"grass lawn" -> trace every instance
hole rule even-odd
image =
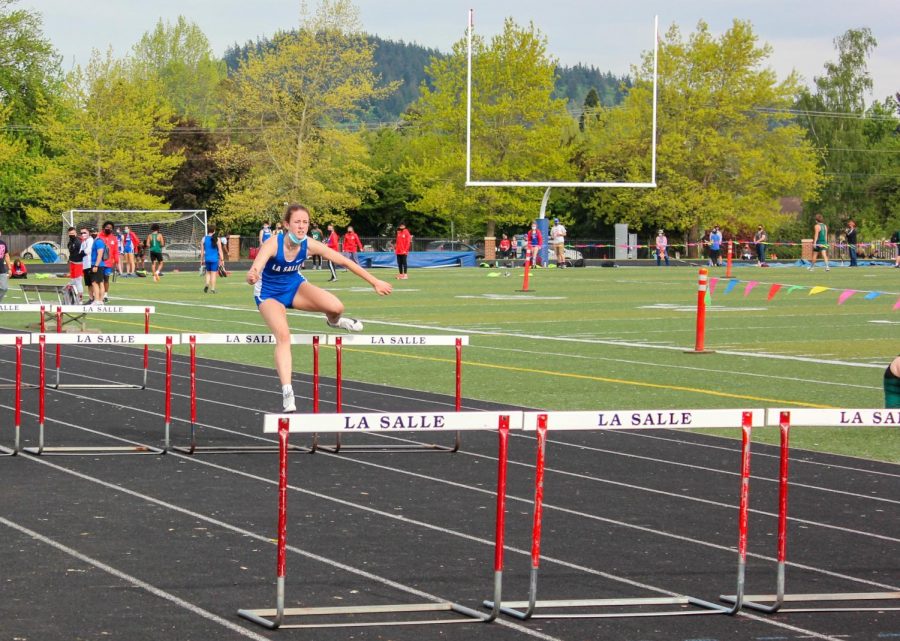
[[[448,333],[470,335],[472,344],[464,349],[463,394],[468,397],[545,409],[638,409],[754,407],[881,407],[883,368],[900,350],[900,311],[891,310],[900,295],[900,274],[889,268],[832,269],[830,273],[794,268],[734,268],[739,283],[726,295],[726,279],[717,282],[707,314],[706,354],[684,353],[694,347],[697,269],[636,267],[612,269],[593,268],[533,271],[529,293],[521,293],[522,270],[464,269],[414,270],[407,281],[395,281],[393,271],[378,272],[396,285],[392,296],[380,299],[364,282],[342,271],[337,283],[326,283],[328,271],[305,272],[313,283],[329,288],[344,301],[349,315],[364,320],[366,334]],[[149,279],[120,279],[111,289],[113,304],[155,304],[154,331],[266,333],[241,272],[219,281],[218,294],[204,294],[198,272],[167,273],[158,284]],[[344,378],[413,389],[453,393],[453,348],[384,348],[345,348]],[[793,446],[900,462],[900,434],[896,429],[798,428],[791,433]],[[201,356],[272,366],[271,347],[202,346]],[[143,331],[141,317],[94,316],[90,328],[126,333]],[[293,331],[330,333],[321,315],[292,312]],[[26,314],[6,314],[2,326],[19,329],[35,320]],[[296,371],[310,371],[310,354],[299,346],[294,350]],[[25,302],[13,283],[5,303]],[[323,351],[323,375],[333,371],[330,352]],[[760,430],[757,438],[776,442],[776,430]],[[848,288],[860,291],[838,306],[838,296]],[[766,298],[773,283],[784,285],[771,301]],[[832,288],[811,296],[812,285]],[[876,299],[864,300],[867,292],[883,292]],[[745,295],[748,281],[761,281]],[[713,270],[713,276],[725,277],[724,270]]]

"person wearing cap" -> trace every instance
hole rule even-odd
[[[655,244],[656,250],[656,260],[657,266],[661,266],[661,263],[664,258],[666,266],[670,265],[667,249],[668,241],[665,235],[664,230],[660,229],[656,238]]]
[[[557,263],[557,267],[563,268],[567,266],[565,259],[565,246],[566,228],[560,222],[558,218],[553,219],[554,224],[550,231],[550,241],[555,253]]]
[[[394,251],[396,255],[398,270],[399,271],[397,279],[408,280],[408,255],[411,249],[412,237],[405,224],[401,223],[398,227],[394,245]]]

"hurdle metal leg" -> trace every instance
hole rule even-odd
[[[20,433],[21,431],[21,391],[23,387],[22,380],[22,356],[23,336],[15,336],[16,361],[15,372],[15,382],[11,385],[14,390],[14,424],[13,447],[10,448],[0,445],[0,454],[11,456],[16,456],[21,449]]]
[[[752,424],[752,412],[743,412],[742,423],[741,485],[739,517],[738,565],[736,579],[736,596],[731,606],[724,606],[718,603],[690,596],[587,599],[537,600],[543,496],[543,478],[547,424],[547,414],[539,415],[537,429],[537,453],[532,543],[532,566],[530,574],[528,599],[521,601],[509,601],[499,604],[495,601],[485,600],[483,606],[495,608],[500,604],[500,612],[521,620],[536,618],[603,618],[660,617],[721,614],[732,615],[739,611],[743,604],[745,579],[750,467],[750,448]],[[637,607],[653,605],[692,605],[701,609],[633,612],[547,612],[542,610],[574,608]]]

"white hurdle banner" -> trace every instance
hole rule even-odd
[[[192,455],[199,453],[218,454],[278,451],[278,445],[198,446],[196,437],[197,413],[197,345],[276,345],[275,335],[269,334],[235,333],[182,333],[180,338],[181,344],[190,346],[190,425],[189,444],[185,446],[171,446],[167,439],[165,449],[172,449],[185,454]],[[315,334],[291,334],[291,343],[295,345],[308,345],[312,346],[313,362],[313,411],[318,413],[320,388],[319,381],[319,345],[327,343],[327,336]],[[297,451],[312,451],[312,449],[292,445],[290,449]]]
[[[329,335],[327,342],[335,347],[335,361],[336,413],[342,413],[343,375],[343,350],[344,346],[363,347],[412,347],[455,346],[455,411],[459,412],[462,408],[462,347],[469,344],[469,336],[424,334],[412,335],[382,335],[348,334],[346,335]],[[314,436],[312,450],[321,449],[330,453],[349,452],[407,452],[456,453],[461,445],[461,431],[456,431],[453,444],[449,446],[432,443],[410,444],[361,444],[343,445],[341,434],[336,434],[334,446],[319,445],[318,438]]]
[[[523,412],[523,430],[536,432],[535,494],[533,516],[530,578],[528,600],[500,603],[486,599],[484,605],[521,620],[536,618],[584,618],[651,617],[710,614],[732,615],[741,609],[746,563],[750,470],[750,444],[752,427],[765,425],[765,411],[761,409],[737,410],[732,409],[714,410],[677,409],[673,410],[619,410],[532,412]],[[548,430],[560,431],[575,430],[590,431],[723,428],[740,427],[742,432],[740,500],[738,518],[738,560],[735,603],[730,607],[692,596],[588,599],[538,600],[537,593],[543,508],[545,453]],[[665,611],[613,612],[543,613],[544,610],[575,608],[599,608],[677,604],[679,609]],[[702,609],[685,609],[689,604]]]
[[[263,609],[240,609],[237,615],[269,629],[440,624],[480,622],[491,623],[499,614],[499,605],[488,614],[452,601],[405,604],[285,608],[287,480],[288,436],[290,432],[314,433],[366,429],[407,432],[411,430],[492,430],[498,433],[498,455],[494,555],[494,602],[501,602],[505,520],[506,480],[509,430],[522,427],[522,412],[428,412],[407,411],[386,413],[328,414],[295,414],[265,415],[264,433],[277,432],[279,441],[278,537],[276,571],[276,607]],[[439,612],[459,614],[466,618],[395,621],[386,620],[370,622],[354,620],[338,623],[283,624],[285,616],[308,617],[313,616],[407,613],[426,613]]]
[[[22,380],[22,371],[23,345],[31,344],[31,334],[26,334],[2,333],[0,337],[0,345],[9,345],[14,346],[16,351],[15,370],[15,380],[12,385],[3,385],[2,389],[14,389],[14,425],[13,444],[11,449],[0,445],[0,454],[16,456],[21,448],[20,442],[21,422],[21,391],[23,387]]]
[[[789,463],[789,435],[791,426],[829,426],[850,428],[859,427],[877,427],[900,428],[900,409],[861,408],[857,409],[769,408],[767,412],[767,425],[780,427],[780,458],[777,547],[776,554],[776,588],[773,594],[744,595],[744,607],[767,613],[816,612],[899,611],[900,607],[861,607],[854,605],[839,605],[835,607],[814,607],[803,605],[799,607],[783,608],[783,604],[787,602],[802,604],[851,602],[900,601],[900,591],[846,593],[824,593],[786,594],[786,581],[787,499],[789,483],[788,469]],[[735,601],[735,595],[721,595],[721,600],[731,603]]]
[[[65,455],[82,454],[165,454],[165,449],[129,441],[130,445],[102,447],[96,446],[65,446],[45,447],[45,401],[46,379],[45,372],[46,346],[50,344],[70,344],[116,346],[165,345],[166,351],[166,362],[164,404],[164,439],[168,443],[171,420],[172,346],[180,342],[180,335],[154,334],[32,334],[32,342],[39,345],[39,399],[38,418],[39,426],[38,445],[34,447],[24,448],[25,452],[36,455],[49,454]],[[85,389],[91,386],[78,386]]]

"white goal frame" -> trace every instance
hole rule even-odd
[[[85,224],[82,219],[86,216],[96,217],[97,221],[89,226],[99,226],[106,219],[113,220],[117,226],[124,227],[147,226],[149,234],[149,226],[157,222],[162,226],[171,225],[179,221],[193,217],[202,227],[204,237],[208,230],[207,210],[140,210],[118,209],[112,210],[90,209],[72,209],[62,214],[62,246],[66,245],[68,227]],[[193,233],[193,226],[190,238],[170,237],[170,233],[164,233],[167,243],[190,243],[198,246],[203,237]]]
[[[605,188],[610,187],[633,188],[656,188],[657,97],[658,93],[658,16],[654,17],[652,124],[651,155],[651,182],[577,182],[555,181],[493,181],[471,180],[471,119],[472,97],[472,37],[474,29],[474,9],[470,9],[468,14],[467,47],[466,128],[466,187],[562,187]]]

